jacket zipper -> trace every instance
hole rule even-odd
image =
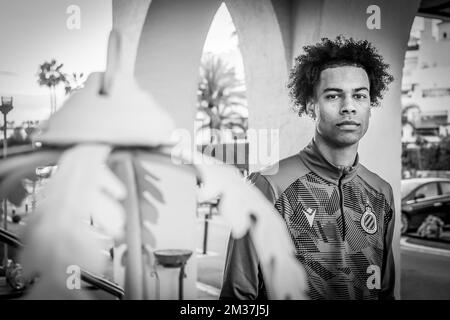
[[[342,221],[342,237],[343,241],[345,241],[346,229],[345,217],[344,212],[344,201],[342,189],[342,181],[345,175],[343,173],[339,179],[338,186],[339,192],[340,206]]]

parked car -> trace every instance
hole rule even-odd
[[[401,194],[402,198],[401,205],[401,233],[403,234],[410,230],[417,230],[422,223],[429,215],[433,215],[441,219],[446,226],[450,225],[450,179],[440,178],[416,178],[401,180]]]

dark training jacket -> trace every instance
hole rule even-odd
[[[296,251],[296,257],[303,265],[307,275],[309,296],[313,299],[394,299],[395,271],[392,249],[392,242],[394,227],[394,203],[392,189],[388,183],[359,163],[357,156],[353,167],[337,167],[330,163],[322,156],[313,140],[308,146],[297,154],[279,161],[277,173],[273,174],[273,167],[250,175],[251,181],[273,204],[285,222]],[[266,299],[267,295],[256,252],[248,234],[240,239],[229,239],[222,289],[220,299]]]

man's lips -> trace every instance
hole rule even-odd
[[[340,130],[349,131],[353,131],[358,130],[359,126],[360,128],[360,123],[350,120],[346,120],[341,122],[336,125]]]
[[[350,120],[345,120],[347,121],[343,121],[337,124],[337,126],[341,127],[342,126],[360,126],[360,124],[358,122]]]

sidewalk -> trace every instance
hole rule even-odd
[[[203,252],[204,220],[201,216],[197,221],[197,272],[198,274],[197,279],[198,299],[213,300],[217,300],[219,296],[222,283],[224,265],[230,230],[229,226],[224,222],[223,217],[215,215],[209,222],[209,227],[207,247],[207,254],[204,256]]]

